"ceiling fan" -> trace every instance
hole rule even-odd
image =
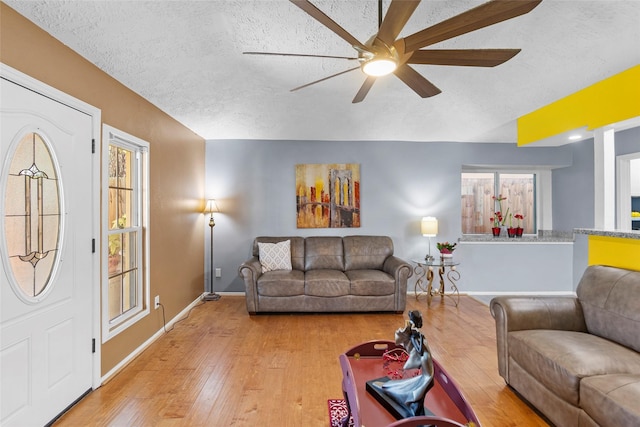
[[[432,26],[405,37],[396,39],[399,34],[419,4],[421,0],[392,0],[384,17],[382,13],[382,0],[378,0],[378,32],[363,44],[309,1],[305,0],[289,0],[308,14],[350,44],[357,51],[357,57],[267,52],[242,52],[246,54],[331,58],[357,60],[361,65],[295,88],[290,91],[295,91],[346,73],[361,68],[367,76],[365,81],[355,96],[352,103],[362,102],[378,77],[392,73],[423,98],[434,96],[442,92],[438,88],[408,64],[417,64],[467,66],[491,67],[504,63],[519,53],[521,49],[421,49],[427,46],[462,35],[527,13],[534,9],[542,0],[492,0]]]

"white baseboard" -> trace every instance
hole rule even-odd
[[[576,292],[560,291],[544,291],[540,292],[520,291],[473,291],[471,292],[465,292],[466,295],[473,296],[475,295],[480,296],[541,296],[576,296]]]
[[[576,296],[576,292],[560,291],[545,291],[541,292],[519,291],[469,291],[471,292],[464,291],[460,291],[460,296]],[[412,290],[407,292],[407,296],[408,295],[414,296],[414,291]]]

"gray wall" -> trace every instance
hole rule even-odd
[[[427,239],[420,235],[420,219],[427,214],[439,219],[439,235],[432,240],[432,252],[436,241],[455,241],[461,235],[460,174],[462,165],[487,165],[500,166],[515,165],[565,167],[573,165],[574,150],[570,145],[553,148],[517,147],[513,144],[441,143],[359,141],[277,141],[213,140],[206,143],[206,195],[217,199],[222,212],[216,216],[216,226],[214,230],[214,267],[222,268],[222,277],[214,280],[214,291],[219,292],[244,292],[244,285],[237,275],[238,266],[250,256],[251,243],[257,235],[340,235],[353,234],[388,235],[393,238],[396,254],[404,259],[422,258],[427,251]],[[295,165],[302,163],[359,163],[361,170],[361,227],[348,229],[297,229],[295,214]],[[472,274],[461,265],[460,289],[465,290],[464,276]],[[570,216],[559,215],[558,220],[571,230]],[[569,194],[572,184],[568,177],[561,190]],[[495,288],[503,289],[504,285],[495,282]],[[207,237],[207,267],[209,241]],[[514,278],[504,278],[512,283]],[[205,225],[207,236],[210,229]]]
[[[554,169],[553,174],[553,229],[560,231],[571,231],[575,228],[589,228],[594,226],[594,194],[595,190],[594,173],[594,139],[589,139],[576,143],[569,144],[565,146],[571,150],[572,163],[570,167]],[[640,128],[632,128],[615,134],[615,146],[616,156],[634,153],[640,153]]]
[[[616,141],[616,156],[635,153],[640,153],[640,127],[636,127],[621,132],[617,132],[615,137]]]
[[[571,149],[573,162],[571,167],[555,169],[552,174],[553,190],[553,229],[559,231],[571,231],[575,228],[592,228],[594,223],[594,140],[591,139],[571,144],[566,147]]]

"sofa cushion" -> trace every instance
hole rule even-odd
[[[588,376],[621,373],[629,373],[640,374],[640,358],[637,352],[613,342],[593,335],[581,332],[554,330],[525,330],[509,332],[509,349],[510,357],[517,361],[520,366],[557,395],[576,406],[579,404],[579,388],[581,379]]]
[[[343,238],[345,266],[345,271],[354,270],[362,270],[373,269],[382,270],[385,261],[389,256],[393,255],[393,243],[390,237],[384,236],[347,236]]]
[[[264,273],[257,279],[257,287],[258,295],[269,296],[279,296],[277,297],[289,296],[304,295],[304,272],[297,270],[291,270],[287,271],[283,270],[277,270]]]
[[[350,270],[345,272],[351,283],[351,288],[350,292],[352,295],[365,296],[374,296],[393,295],[396,289],[394,278],[385,272],[378,270]]]
[[[583,379],[580,386],[580,405],[600,426],[640,426],[640,375],[630,375],[620,374],[618,375],[607,375],[595,376]]]
[[[290,240],[291,259],[292,269],[299,270],[304,270],[304,261],[305,243],[304,238],[295,236],[287,237],[277,237],[261,236],[254,239],[252,250],[252,255],[255,257],[259,257],[259,249],[258,242],[273,243],[281,242],[286,240]]]
[[[640,352],[640,290],[640,272],[605,266],[594,265],[588,267],[581,279],[577,289],[577,294],[583,309],[587,329],[591,333],[614,341]]]
[[[259,252],[259,259],[262,269],[262,273],[275,270],[292,270],[291,259],[290,243],[289,239],[284,241],[275,243],[258,242]]]
[[[307,237],[305,240],[305,271],[317,269],[324,269],[344,271],[344,267],[343,246],[341,237],[319,237]]]
[[[305,294],[310,296],[333,297],[349,295],[350,289],[350,282],[346,275],[342,271],[321,269],[319,270],[310,270],[305,273]]]

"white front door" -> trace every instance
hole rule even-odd
[[[0,313],[0,426],[39,426],[47,424],[93,386],[93,326],[94,256],[92,245],[94,217],[92,180],[94,160],[92,152],[92,116],[1,78],[0,83],[0,163]]]

